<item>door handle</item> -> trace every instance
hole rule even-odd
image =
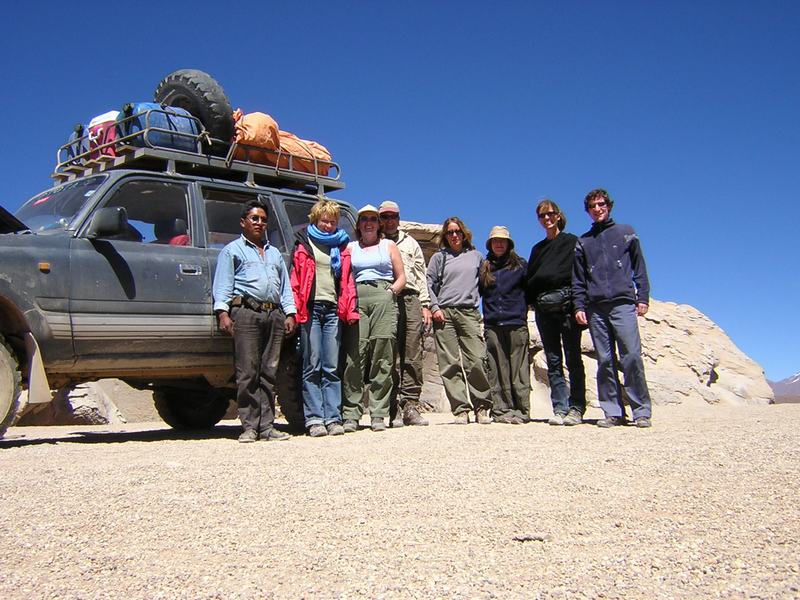
[[[202,269],[200,265],[186,264],[181,263],[178,267],[179,271],[182,275],[202,275]]]

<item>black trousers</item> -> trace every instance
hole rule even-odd
[[[252,429],[263,435],[269,432],[273,425],[275,414],[275,384],[284,332],[285,316],[282,310],[277,309],[259,312],[243,307],[233,307],[231,317],[234,322],[234,355],[237,390],[238,413],[244,430]]]

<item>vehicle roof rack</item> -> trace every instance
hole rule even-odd
[[[83,129],[78,127],[69,141],[58,149],[55,169],[51,176],[56,182],[61,183],[115,169],[139,169],[165,173],[194,175],[240,182],[255,186],[267,186],[301,190],[314,190],[321,195],[326,190],[344,189],[345,185],[340,178],[341,169],[337,163],[320,159],[213,139],[200,124],[198,134],[147,126],[149,121],[145,118],[145,128],[104,143],[97,143],[91,132],[81,136]],[[165,140],[172,142],[181,139],[180,148],[192,148],[196,151],[180,149],[158,144]],[[124,128],[118,128],[117,135],[122,132]]]

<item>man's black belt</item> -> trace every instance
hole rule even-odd
[[[257,312],[268,311],[281,308],[279,304],[268,302],[262,302],[248,296],[236,296],[231,301],[229,306],[234,307],[241,306]]]

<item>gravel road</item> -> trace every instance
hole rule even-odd
[[[0,598],[27,598],[761,598],[800,597],[800,449],[800,404],[744,407],[657,407],[653,428],[551,427],[540,421],[526,425],[452,426],[448,415],[432,415],[433,425],[374,433],[365,429],[343,437],[237,444],[238,424],[227,420],[210,435],[186,436],[155,422],[134,425],[12,428],[0,443],[3,483],[0,495]]]

